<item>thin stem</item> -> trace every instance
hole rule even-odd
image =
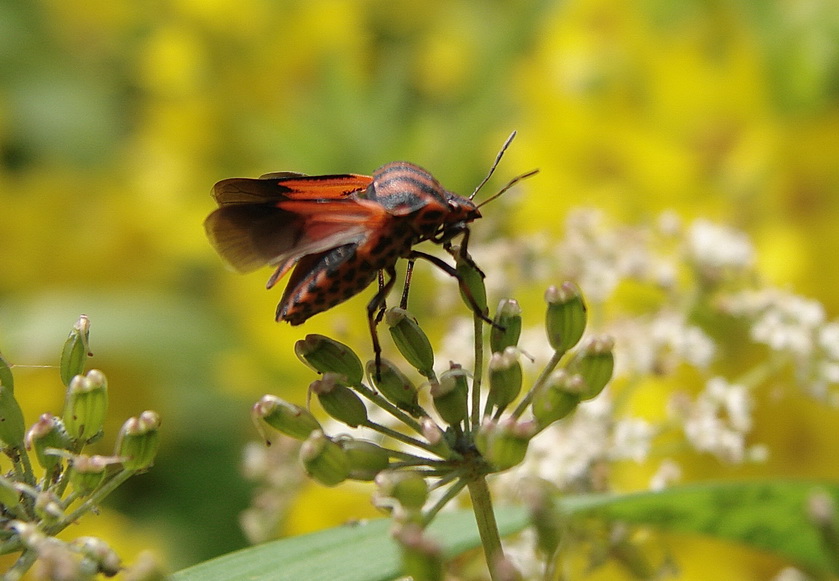
[[[20,456],[21,456],[20,460],[23,465],[24,469],[25,478],[24,482],[34,485],[36,480],[30,459],[27,453],[23,451]]]
[[[385,450],[389,457],[399,459],[407,463],[413,463],[411,462],[432,464],[435,463],[441,463],[445,461],[441,460],[437,460],[403,451],[386,448]]]
[[[428,511],[423,514],[423,519],[422,523],[423,527],[428,526],[433,519],[440,510],[460,493],[460,492],[466,485],[466,480],[461,478],[451,485],[449,489],[445,493]]]
[[[50,535],[55,535],[70,524],[76,521],[83,515],[99,505],[101,501],[133,475],[136,474],[136,470],[122,470],[116,474],[102,486],[98,489],[83,503],[74,511],[70,514],[65,516],[56,523],[50,526],[45,528],[44,533]]]
[[[433,484],[429,486],[429,490],[435,490],[444,486],[456,479],[460,478],[465,475],[468,469],[464,467],[459,467],[461,468],[456,468],[448,472]]]
[[[494,581],[499,581],[498,569],[498,563],[504,558],[503,551],[490,495],[485,476],[481,476],[469,482],[468,487],[479,532],[491,578]]]
[[[409,445],[420,448],[429,452],[443,457],[447,457],[446,449],[439,445],[435,446],[412,437],[367,419],[362,425],[374,430],[382,434]]]
[[[541,387],[559,363],[567,351],[555,351],[551,358],[542,371],[536,381],[524,397],[519,403],[511,415],[513,418],[518,419],[527,408],[531,402],[535,394]]]
[[[372,402],[389,413],[401,422],[409,427],[417,433],[422,434],[422,426],[413,418],[394,405],[374,390],[362,383],[352,386],[357,391]]]
[[[25,573],[31,568],[37,558],[38,555],[36,551],[29,549],[25,549],[14,564],[6,573],[3,578],[7,581],[16,581],[22,578]]]
[[[483,361],[483,321],[476,313],[473,318],[474,326],[474,341],[475,357],[472,387],[471,416],[471,427],[476,430],[480,424],[480,396],[482,379]]]

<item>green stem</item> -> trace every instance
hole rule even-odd
[[[502,546],[492,505],[491,497],[485,476],[480,476],[469,482],[468,486],[473,508],[491,579],[495,581],[499,581],[498,564],[504,557]]]
[[[398,459],[408,464],[429,464],[446,463],[442,460],[437,460],[423,456],[421,456],[398,450],[386,448],[385,450],[390,458]]]
[[[428,511],[423,514],[423,519],[422,523],[424,527],[429,525],[438,512],[450,501],[455,498],[466,485],[465,479],[458,479],[432,507]]]
[[[394,405],[374,390],[362,383],[353,386],[353,388],[375,404],[389,413],[401,422],[406,425],[419,434],[422,434],[422,426],[413,418]]]
[[[476,313],[473,318],[474,328],[474,342],[475,356],[471,400],[471,425],[472,429],[476,430],[480,424],[480,396],[482,379],[483,361],[483,321]]]
[[[374,430],[382,434],[409,445],[417,447],[444,458],[448,457],[451,455],[447,447],[441,444],[433,445],[422,441],[377,423],[369,420],[360,425]]]
[[[52,536],[61,531],[70,524],[76,521],[83,515],[98,506],[106,497],[127,480],[136,473],[136,470],[122,470],[116,474],[102,486],[96,490],[93,494],[74,511],[54,524],[44,528],[45,534]]]
[[[513,418],[518,419],[530,404],[535,394],[541,387],[559,363],[566,352],[555,351],[551,358],[533,385],[511,414]]]
[[[25,573],[31,568],[38,556],[36,551],[26,548],[11,568],[4,575],[3,579],[7,581],[16,581],[22,578]]]

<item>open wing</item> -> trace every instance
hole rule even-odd
[[[279,266],[269,285],[274,283],[303,257],[347,244],[358,243],[380,227],[390,216],[380,205],[357,197],[372,181],[371,177],[352,174],[317,176],[284,173],[269,175],[259,179],[237,178],[223,180],[215,185],[213,195],[220,207],[206,219],[205,228],[212,245],[227,263],[239,272],[248,272],[266,265]]]

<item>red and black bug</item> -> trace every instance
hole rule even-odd
[[[399,258],[409,259],[407,282],[414,262],[418,257],[427,260],[458,279],[466,297],[472,297],[454,268],[439,258],[414,249],[416,244],[427,240],[448,248],[453,238],[463,234],[461,248],[465,257],[469,234],[468,224],[482,216],[472,199],[492,175],[514,134],[505,143],[486,177],[468,199],[445,190],[429,172],[409,162],[393,162],[380,167],[372,176],[345,174],[314,176],[290,172],[270,173],[257,179],[239,178],[226,179],[214,184],[213,195],[219,206],[205,221],[206,232],[212,245],[225,261],[237,271],[246,272],[268,265],[277,267],[267,284],[269,289],[294,267],[276,311],[276,319],[296,325],[356,295],[370,285],[380,272],[380,289],[367,305],[367,312],[377,363],[381,352],[376,330],[377,315],[395,281],[395,266]],[[534,174],[535,170],[516,177],[486,203],[504,192],[519,180]],[[491,322],[471,300],[473,309],[485,320]],[[401,302],[407,303],[407,286]]]

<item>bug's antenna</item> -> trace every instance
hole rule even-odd
[[[502,189],[495,194],[490,197],[476,206],[479,208],[500,196],[508,190],[514,185],[520,181],[534,175],[540,170],[535,169],[515,177],[508,182]]]
[[[496,157],[486,177],[482,180],[473,192],[468,199],[472,200],[480,190],[487,182],[493,174],[501,159],[506,150],[516,135],[516,131],[513,131],[503,145]]]

